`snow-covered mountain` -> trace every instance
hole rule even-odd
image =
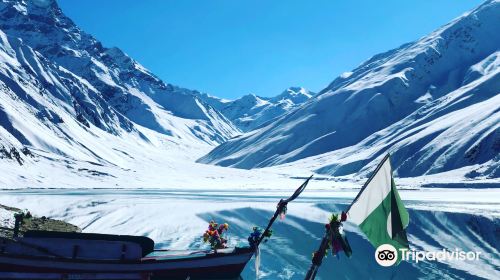
[[[28,70],[28,74],[35,77],[40,87],[62,100],[63,90],[69,94],[63,101],[69,105],[74,114],[83,125],[88,126],[92,124],[111,133],[118,133],[119,127],[131,132],[134,123],[164,134],[180,138],[198,139],[213,144],[221,143],[239,132],[226,118],[196,97],[193,91],[166,84],[117,48],[106,48],[90,35],[82,31],[68,18],[61,11],[54,0],[28,0],[22,1],[12,0],[1,0],[0,5],[0,29],[4,34],[4,49],[9,49],[8,41],[20,41],[12,44],[20,47],[9,52]],[[39,73],[46,70],[50,63],[54,77],[71,77],[54,84],[53,78]],[[19,48],[32,51],[32,55],[25,57],[19,53]],[[182,118],[181,125],[176,124],[177,120]],[[36,57],[35,61],[29,57]]]
[[[117,48],[106,48],[90,35],[82,31],[68,18],[63,14],[55,1],[43,0],[1,0],[0,5],[0,157],[14,158],[20,163],[29,157],[29,148],[60,155],[70,155],[84,160],[102,161],[118,157],[106,143],[121,141],[128,143],[133,148],[159,141],[190,145],[216,145],[241,132],[218,111],[201,100],[193,91],[166,84],[134,60]]]
[[[352,71],[341,75],[317,95],[299,107],[264,127],[228,141],[201,158],[200,162],[243,168],[262,167],[283,164],[307,167],[324,174],[345,175],[371,170],[381,156],[389,151],[393,154],[393,165],[400,176],[415,176],[457,170],[467,177],[500,178],[500,73],[499,61],[500,39],[500,0],[490,0],[425,37],[371,58]]]
[[[235,100],[227,100],[200,93],[198,96],[203,100],[221,112],[225,116],[231,120],[238,128],[244,132],[248,132],[257,128],[272,120],[285,114],[297,107],[311,98],[315,94],[310,92],[306,89],[301,87],[290,87],[277,96],[273,97],[261,97],[253,94],[249,94]]]

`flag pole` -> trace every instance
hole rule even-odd
[[[287,204],[295,199],[303,192],[311,178],[314,176],[312,175],[292,194],[292,196],[286,199],[281,199],[277,205],[277,209],[272,217],[269,222],[266,228],[256,243],[255,245],[256,249],[267,235],[268,236],[269,231],[272,225],[275,221],[279,214],[283,212],[283,210],[287,205]]]
[[[288,203],[296,199],[305,189],[313,175],[311,175],[302,185],[297,188],[293,194],[289,198],[285,199],[281,199],[278,203],[277,208],[275,212],[271,218],[264,232],[257,237],[255,243],[252,238],[253,233],[249,238],[250,245],[254,251],[256,257],[255,264],[256,277],[258,280],[259,276],[260,254],[260,250],[259,246],[265,238],[270,237],[270,229],[272,225],[280,214],[286,212],[286,208]]]
[[[357,195],[344,211],[346,213],[349,211],[352,206],[359,198],[361,194],[371,181],[378,172],[383,165],[388,158],[389,160],[390,155],[391,154],[387,153],[382,160],[377,166],[374,172],[373,171],[371,175],[369,178],[362,187]]]
[[[329,223],[325,225],[325,233],[322,239],[318,250],[314,252],[310,267],[306,275],[305,280],[314,280],[324,257],[326,256],[329,249],[333,250],[332,251],[332,255],[337,255],[340,251],[344,251],[344,252],[349,258],[352,253],[350,246],[347,241],[340,233],[340,228],[342,227],[342,223],[343,219],[338,220],[338,218],[336,215],[332,215]]]
[[[327,229],[318,249],[314,254],[311,265],[304,279],[307,280],[314,280],[316,276],[318,270],[326,253],[327,248],[328,249],[331,234],[330,232],[331,228]],[[346,215],[350,209],[353,204],[357,201],[361,194],[372,180],[381,168],[385,162],[385,161],[389,159],[390,155],[388,152],[377,166],[375,170],[360,190],[358,194],[348,206],[342,213],[341,221],[345,221]]]

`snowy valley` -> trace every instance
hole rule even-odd
[[[500,8],[498,1],[489,1],[421,39],[369,59],[351,72],[344,73],[318,94],[299,87],[293,87],[272,98],[250,94],[235,100],[225,100],[194,90],[185,89],[164,82],[117,48],[108,48],[80,29],[63,14],[55,1],[4,1],[0,5],[1,71],[0,136],[2,165],[6,171],[0,182],[6,188],[27,187],[69,187],[171,187],[162,176],[169,175],[169,182],[180,182],[175,187],[196,187],[213,182],[210,178],[237,178],[243,174],[249,178],[279,178],[289,181],[290,177],[305,177],[311,172],[336,180],[363,180],[386,152],[391,152],[396,174],[412,186],[441,184],[498,185],[500,144],[498,103],[500,38],[494,28],[500,23],[497,15]],[[246,183],[230,181],[215,183],[243,187]],[[60,174],[56,179],[47,174]],[[191,178],[198,173],[202,179]]]
[[[263,250],[262,279],[302,279],[317,243],[301,242],[309,238],[319,242],[326,221],[332,211],[339,212],[353,198],[383,156],[390,151],[398,188],[412,218],[408,236],[413,247],[423,249],[456,248],[483,250],[487,257],[477,264],[427,263],[421,266],[407,263],[389,270],[379,268],[372,258],[374,250],[355,225],[347,225],[355,252],[353,261],[328,259],[319,278],[328,279],[333,272],[359,279],[371,277],[406,279],[409,270],[416,279],[499,279],[500,152],[500,0],[490,0],[420,39],[372,57],[350,72],[344,73],[317,94],[302,87],[291,87],[274,97],[260,97],[251,93],[235,100],[222,99],[206,93],[173,85],[163,81],[117,47],[107,48],[65,16],[55,0],[0,0],[0,204],[30,209],[34,213],[71,222],[87,232],[147,235],[165,246],[176,248],[203,247],[200,236],[211,218],[231,223],[232,245],[245,242],[251,224],[264,225],[279,199],[287,195],[310,175],[314,177],[301,199],[290,205],[288,217],[276,226],[276,233]],[[245,279],[252,279],[255,272],[249,264],[244,273]],[[279,249],[288,248],[284,254],[278,254]]]

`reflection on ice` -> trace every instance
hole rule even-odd
[[[157,241],[157,246],[175,249],[205,249],[201,236],[210,220],[230,223],[230,245],[247,244],[246,240],[254,225],[265,226],[275,209],[280,193],[236,192],[224,193],[216,192],[156,191],[134,190],[74,190],[70,191],[52,190],[4,191],[0,197],[0,203],[21,208],[28,208],[37,215],[63,219],[79,226],[88,232],[146,235]],[[475,262],[424,262],[417,264],[405,262],[396,267],[383,268],[374,261],[374,249],[354,226],[347,222],[345,230],[353,251],[352,259],[348,259],[342,254],[339,259],[330,256],[325,259],[319,273],[319,279],[484,279],[499,279],[500,220],[493,205],[481,203],[475,204],[469,203],[465,209],[454,203],[411,200],[407,204],[410,213],[409,238],[412,248],[428,250],[447,248],[451,250],[457,248],[482,252],[482,258]],[[272,238],[262,246],[261,279],[303,279],[311,261],[312,253],[317,247],[324,232],[324,224],[332,211],[339,212],[348,200],[344,198],[321,196],[316,197],[306,194],[303,198],[291,203],[285,220],[274,223]],[[255,279],[253,260],[247,266],[242,275],[244,279]]]

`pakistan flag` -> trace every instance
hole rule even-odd
[[[396,249],[403,248],[408,248],[408,242],[405,229],[408,225],[409,221],[409,215],[401,200],[395,185],[392,175],[392,171],[389,154],[384,157],[384,158],[353,202],[347,212],[348,220],[358,225],[375,248],[383,244],[392,244]]]

